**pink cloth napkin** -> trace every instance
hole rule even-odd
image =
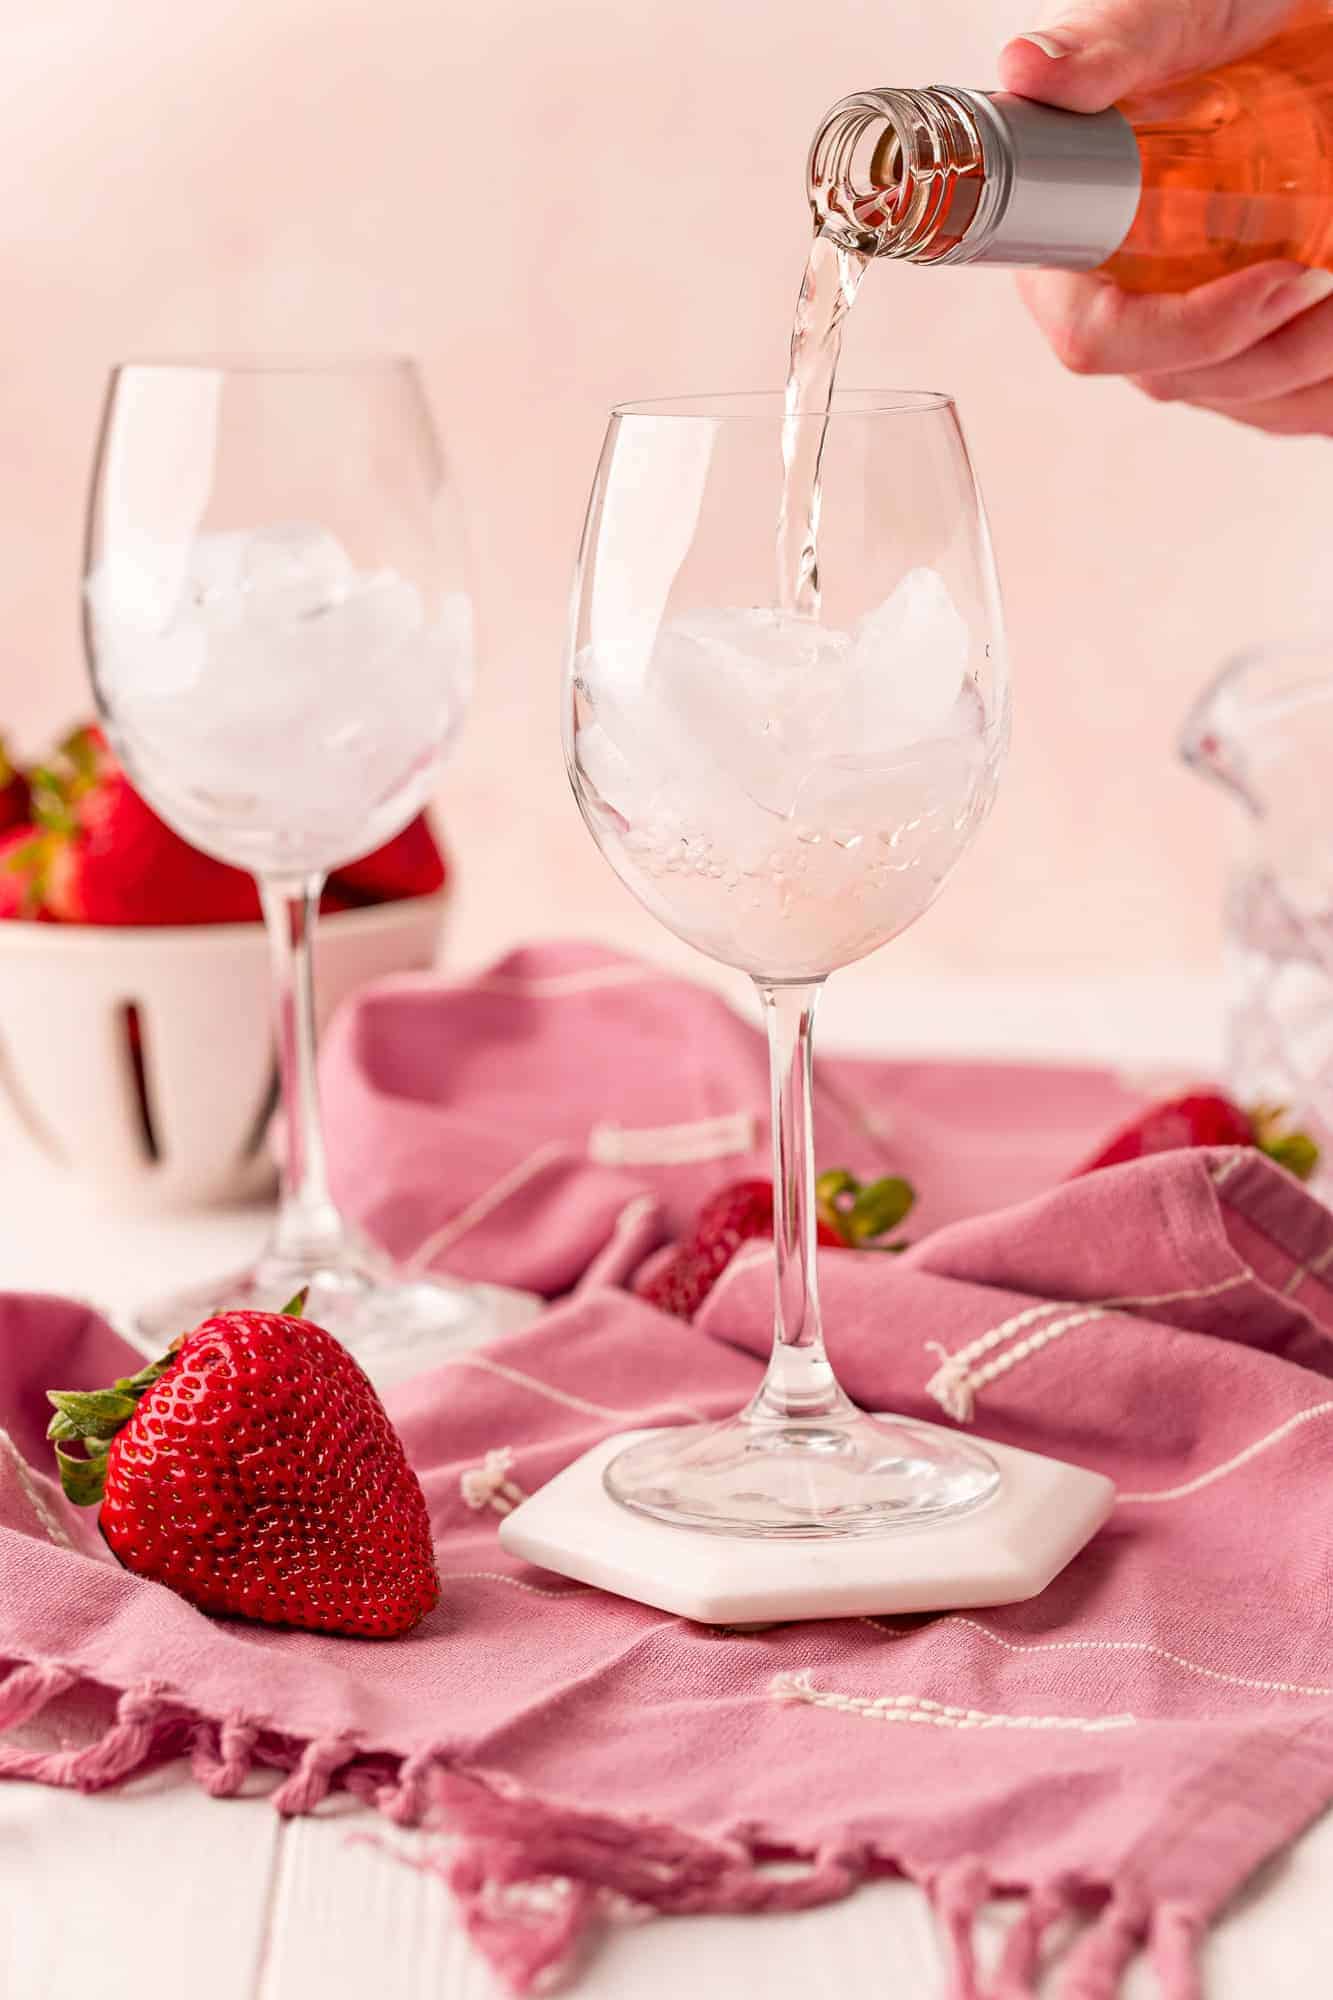
[[[1106,1470],[1122,1489],[1111,1523],[1038,1600],[976,1616],[824,1621],[740,1635],[696,1626],[517,1564],[497,1547],[500,1514],[602,1436],[636,1425],[731,1411],[756,1382],[771,1314],[763,1247],[742,1251],[692,1328],[633,1300],[618,1282],[708,1187],[758,1162],[762,1067],[753,1034],[704,993],[600,954],[528,954],[463,989],[401,983],[362,1000],[331,1039],[327,1084],[344,1197],[399,1251],[568,1294],[528,1329],[446,1363],[385,1397],[427,1491],[444,1581],[442,1605],[413,1636],[385,1645],[219,1624],[118,1568],[45,1477],[44,1386],[101,1382],[129,1355],[94,1313],[55,1299],[2,1301],[0,1306],[0,1609],[0,1774],[95,1790],[181,1752],[210,1792],[236,1792],[254,1765],[273,1767],[280,1811],[309,1811],[338,1786],[403,1822],[437,1824],[461,1837],[443,1860],[476,1940],[518,1992],[552,1973],[592,1927],[626,1909],[763,1911],[821,1902],[895,1868],[928,1891],[950,1945],[955,2000],[1018,2000],[1059,1940],[1067,2000],[1109,2000],[1136,1949],[1147,1947],[1170,2000],[1196,1995],[1200,1933],[1249,1873],[1333,1798],[1333,1672],[1328,1547],[1333,1214],[1262,1157],[1237,1150],[1165,1156],[1062,1186],[1057,1179],[1126,1103],[1119,1086],[1092,1071],[827,1064],[820,1158],[865,1172],[890,1163],[920,1178],[930,1230],[905,1259],[821,1253],[830,1338],[850,1389],[868,1403],[973,1422],[981,1433]],[[973,1954],[973,1918],[993,1893],[1020,1900],[1000,1968],[983,1974]]]

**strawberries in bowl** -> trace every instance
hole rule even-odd
[[[197,850],[166,825],[131,784],[98,726],[86,724],[67,737],[48,761],[25,774],[14,769],[0,747],[0,917],[107,926],[182,926],[259,921],[258,891],[251,876]],[[389,842],[330,875],[325,908],[337,911],[441,892],[447,881],[447,865],[424,814]]]
[[[426,815],[421,815],[385,845],[339,868],[330,879],[331,890],[348,906],[434,894],[444,889],[448,875],[445,862]]]
[[[31,779],[35,837],[16,865],[27,874],[28,897],[53,921],[117,926],[248,922],[261,915],[254,879],[194,849],[171,830],[133,788],[97,727],[86,727],[65,740],[51,763],[34,771]]]
[[[86,725],[23,777],[23,821],[0,830],[0,975],[6,999],[0,1027],[0,1145],[17,1125],[60,1172],[89,1183],[118,1210],[164,1209],[262,1197],[272,1186],[275,1166],[265,1138],[277,1096],[269,947],[252,878],[196,850],[173,832],[133,788],[99,728]],[[376,979],[429,969],[437,959],[447,900],[448,867],[424,817],[329,881],[315,943],[317,1016],[321,1028],[344,998]]]
[[[29,818],[30,791],[26,775],[15,766],[9,754],[4,740],[0,737],[0,832],[25,825]]]

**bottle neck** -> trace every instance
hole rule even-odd
[[[1092,115],[1065,112],[1009,95],[935,86],[924,90],[881,89],[846,98],[827,115],[811,148],[808,185],[816,226],[859,254],[933,263],[984,262],[1092,269],[1107,261],[1128,234],[1140,199],[1141,167],[1135,133],[1118,110]]]

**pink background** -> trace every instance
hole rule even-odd
[[[419,353],[469,511],[484,650],[482,688],[442,800],[462,879],[452,955],[469,963],[526,934],[577,933],[676,957],[593,850],[567,793],[558,744],[557,690],[569,574],[607,406],[627,396],[776,384],[806,236],[801,167],[814,122],[837,95],[874,82],[992,82],[998,46],[1029,22],[1016,0],[937,0],[917,11],[850,0],[621,0],[376,0],[59,0],[9,13],[1,189],[0,452],[7,501],[0,564],[5,621],[0,717],[28,752],[85,706],[76,599],[84,486],[104,369],[128,351],[390,345]],[[991,510],[1008,600],[1016,697],[1015,750],[996,816],[938,907],[906,938],[859,973],[1203,970],[1215,954],[1227,808],[1175,766],[1173,732],[1192,692],[1229,648],[1309,623],[1327,561],[1330,461],[1325,442],[1269,440],[1185,410],[1148,405],[1123,385],[1066,378],[1023,315],[1005,273],[872,271],[850,332],[844,379],[852,386],[940,386],[957,394]]]

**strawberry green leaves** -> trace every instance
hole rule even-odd
[[[63,1492],[73,1505],[87,1507],[100,1505],[105,1489],[108,1443],[97,1439],[84,1439],[85,1456],[78,1456],[59,1443],[54,1447]]]
[[[133,1413],[137,1405],[137,1397],[117,1390],[88,1392],[62,1391],[47,1394],[57,1413],[48,1426],[48,1439],[65,1440],[78,1437],[109,1441]]]
[[[1255,1143],[1259,1149],[1302,1181],[1309,1181],[1320,1162],[1320,1148],[1310,1135],[1289,1125],[1287,1109],[1281,1106],[1259,1105],[1249,1112]]]
[[[904,1242],[886,1243],[882,1240],[904,1220],[915,1204],[916,1194],[910,1182],[900,1176],[885,1177],[863,1185],[845,1170],[835,1169],[820,1175],[816,1182],[816,1204],[818,1219],[849,1247],[899,1251],[907,1247]]]
[[[46,1436],[54,1445],[62,1489],[74,1506],[98,1506],[104,1494],[108,1445],[137,1409],[139,1400],[175,1360],[175,1349],[130,1377],[119,1378],[110,1389],[94,1391],[47,1391],[47,1398],[56,1410],[48,1425]],[[83,1445],[82,1455],[66,1448],[75,1443]]]

